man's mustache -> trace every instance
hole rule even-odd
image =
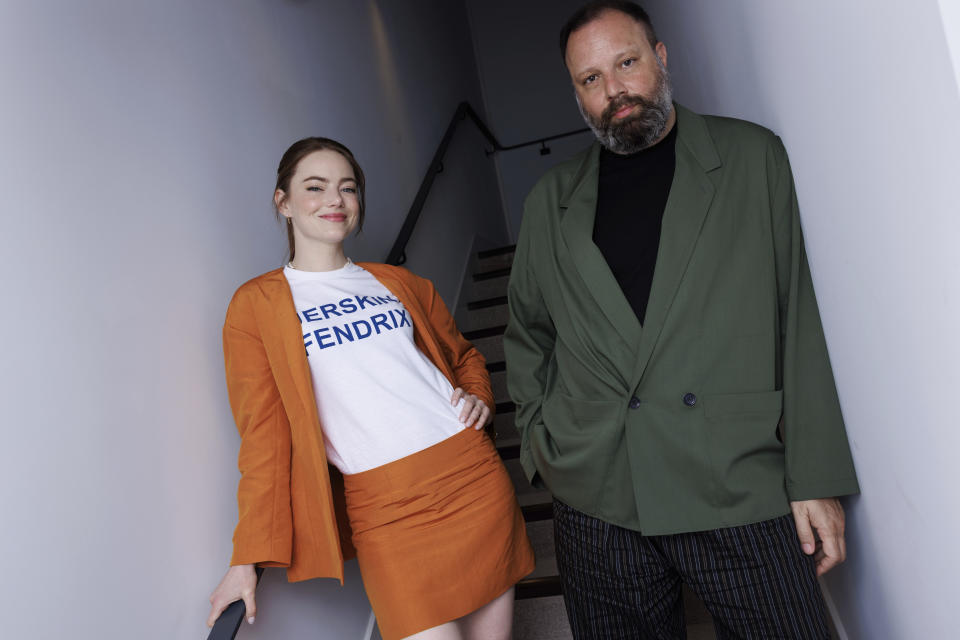
[[[615,113],[628,106],[638,106],[641,108],[637,112],[628,116],[620,123],[641,118],[657,105],[654,102],[636,94],[626,94],[613,99],[604,110],[601,115],[600,122],[601,126],[604,130],[608,130],[611,125]]]

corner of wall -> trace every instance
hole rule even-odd
[[[841,620],[838,609],[833,599],[828,587],[824,581],[820,580],[820,584],[829,617],[836,635],[839,640],[849,640],[849,637]]]

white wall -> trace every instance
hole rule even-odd
[[[936,0],[901,3],[890,0],[786,3],[745,0],[724,2],[652,0],[645,3],[667,48],[679,100],[700,111],[746,118],[767,125],[781,135],[790,154],[799,194],[810,261],[863,494],[848,501],[848,563],[828,575],[827,587],[849,639],[947,638],[956,636],[956,575],[960,562],[956,453],[960,446],[960,430],[953,400],[960,385],[960,355],[957,239],[960,235],[956,188],[960,167],[960,94],[945,33],[952,33],[957,53],[957,11],[945,24]]]
[[[960,84],[960,4],[954,0],[939,0],[939,4],[945,32],[948,42],[953,61],[954,72],[956,76],[958,84]]]
[[[4,341],[0,380],[4,443],[0,451],[0,545],[4,555],[0,607],[0,638],[203,638],[208,595],[226,568],[235,517],[237,437],[226,405],[219,332],[230,293],[246,279],[281,264],[285,251],[281,228],[272,220],[271,199],[276,162],[287,145],[304,135],[330,135],[351,146],[368,173],[368,229],[350,250],[357,259],[383,259],[455,106],[464,97],[479,104],[479,90],[463,4],[434,0],[418,2],[267,0],[80,2],[50,1],[0,3],[0,170],[4,221],[0,241],[6,303],[0,321]],[[268,571],[257,624],[241,638],[360,638],[369,613],[354,565],[343,590],[331,580],[287,586],[277,570]],[[456,290],[460,267],[447,261],[477,233],[506,239],[492,163],[469,148],[448,158],[448,167],[471,166],[469,180],[452,170],[425,216],[452,215],[460,224],[446,223],[445,239],[427,258],[410,255],[438,271],[448,300]]]
[[[468,8],[489,126],[503,145],[511,145],[586,127],[576,105],[572,87],[559,52],[558,38],[560,29],[569,17],[583,2],[579,0],[466,0]],[[549,143],[553,153],[541,157],[538,145],[502,153],[497,156],[504,205],[514,241],[519,230],[524,199],[537,180],[552,166],[566,159],[591,143],[594,137],[588,132]]]

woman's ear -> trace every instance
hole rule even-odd
[[[280,189],[276,189],[274,196],[274,203],[278,212],[285,217],[289,218],[290,214],[287,209],[286,202],[287,198],[285,192]]]

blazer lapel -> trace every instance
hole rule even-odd
[[[394,274],[390,268],[380,263],[373,263],[363,262],[358,264],[370,273],[398,299],[410,315],[413,326],[415,344],[444,374],[453,386],[456,386],[455,378],[451,369],[447,363],[447,358],[439,344],[433,336],[433,330],[422,302],[404,280]]]
[[[679,105],[675,105],[677,110],[678,132],[675,175],[664,213],[657,259],[643,330],[637,354],[637,362],[634,379],[639,381],[649,361],[700,235],[702,226],[714,196],[714,186],[706,173],[720,167],[720,159],[703,119]]]
[[[282,269],[271,272],[265,277],[262,286],[271,307],[270,311],[274,316],[274,324],[277,328],[285,357],[290,369],[291,375],[307,414],[317,418],[317,408],[312,386],[312,379],[302,337],[302,326],[297,315],[291,291]]]
[[[560,225],[561,232],[572,262],[595,303],[623,340],[633,349],[639,340],[641,329],[640,324],[601,252],[593,241],[593,233],[597,202],[600,146],[595,143],[587,153],[570,189],[561,199],[559,205],[561,209],[565,209]]]

